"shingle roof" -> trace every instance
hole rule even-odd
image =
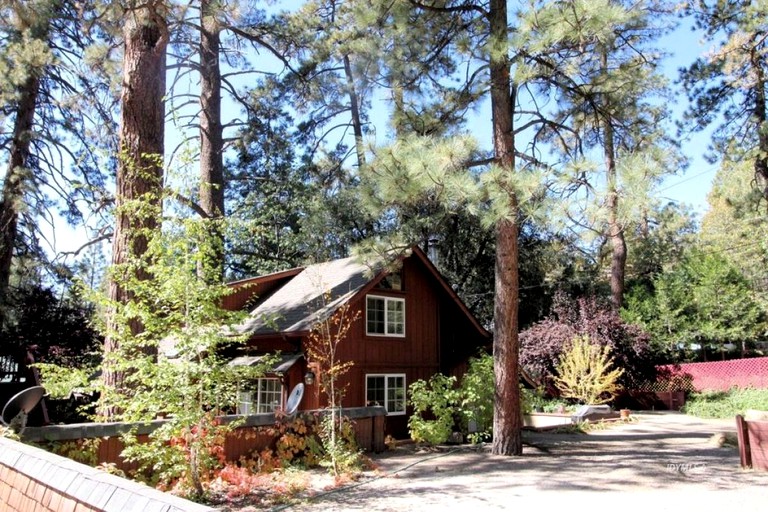
[[[262,301],[251,311],[247,320],[237,327],[238,332],[252,334],[299,333],[311,330],[313,324],[328,317],[342,304],[353,296],[362,288],[373,279],[374,273],[369,265],[359,262],[354,256],[328,262],[310,265],[280,288]],[[323,296],[325,292],[331,292],[327,300]]]

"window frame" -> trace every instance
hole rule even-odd
[[[259,414],[270,414],[284,407],[284,403],[283,384],[279,378],[273,377],[261,377],[248,382],[249,383],[246,389],[240,389],[238,393],[237,408],[238,414],[252,415]],[[267,381],[277,383],[277,389],[267,390],[261,390],[262,383]],[[265,399],[279,395],[279,400],[276,406],[272,405],[275,401],[269,402]]]
[[[406,338],[406,303],[405,298],[373,294],[368,294],[365,298],[365,315],[366,335],[370,336],[402,338]],[[384,301],[384,333],[370,331],[369,314],[370,310],[368,302],[369,299],[378,299]],[[397,303],[402,304],[402,333],[389,332],[389,322],[388,318],[390,310],[389,303]]]
[[[407,404],[407,381],[406,374],[402,373],[373,373],[365,375],[365,391],[366,405],[369,405],[370,401],[368,400],[369,382],[369,378],[384,378],[384,401],[383,405],[389,416],[397,416],[406,414]],[[402,390],[403,394],[402,399],[402,410],[391,411],[389,407],[389,397],[388,397],[390,388],[389,383],[389,378],[402,378]]]

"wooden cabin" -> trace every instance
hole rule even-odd
[[[427,379],[439,372],[460,377],[467,369],[467,361],[489,343],[490,335],[477,321],[420,248],[413,248],[408,255],[401,258],[396,270],[387,270],[384,265],[368,266],[351,257],[231,283],[235,291],[225,299],[225,307],[232,310],[248,308],[248,319],[237,328],[250,337],[246,347],[232,359],[231,364],[253,365],[266,354],[279,352],[279,358],[268,374],[241,391],[238,407],[240,413],[269,412],[284,407],[288,394],[297,383],[305,383],[305,391],[298,410],[312,410],[326,406],[318,384],[320,368],[305,353],[308,336],[317,322],[329,318],[344,304],[349,304],[348,315],[360,314],[337,349],[338,360],[354,363],[339,384],[347,388],[342,403],[343,408],[382,404],[387,410],[386,433],[398,437],[407,437],[407,386],[419,379]]]

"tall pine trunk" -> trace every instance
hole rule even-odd
[[[355,141],[355,147],[358,164],[358,168],[364,167],[366,162],[364,144],[359,98],[357,93],[350,59],[348,55],[344,55],[343,59],[345,75],[350,103],[350,108],[353,130]]]
[[[518,319],[519,287],[518,248],[517,199],[514,191],[510,189],[508,205],[512,214],[497,225],[496,243],[494,315],[494,336],[493,347],[495,386],[492,453],[500,455],[522,455],[521,420],[519,378],[519,352]],[[515,164],[513,121],[513,105],[509,58],[505,49],[502,53],[498,48],[506,48],[508,37],[508,25],[506,0],[491,0],[489,14],[491,46],[490,59],[491,100],[495,164],[509,174],[513,173]]]
[[[28,174],[25,166],[29,164],[32,130],[40,86],[40,79],[33,70],[20,89],[20,98],[17,106],[7,172],[3,183],[2,200],[0,204],[0,328],[4,325],[9,294],[11,269],[14,250],[18,235],[18,225],[19,211],[22,204],[25,185]]]
[[[216,241],[212,244],[215,249],[213,260],[201,272],[208,281],[219,282],[224,278],[224,234],[222,222],[224,215],[224,198],[225,186],[223,168],[223,130],[221,120],[221,79],[219,59],[220,45],[220,26],[214,14],[218,4],[209,0],[201,0],[200,5],[201,17],[200,54],[201,82],[201,93],[200,97],[201,109],[200,134],[201,143],[200,156],[200,206],[207,216],[210,228],[207,233]]]
[[[623,304],[627,250],[626,241],[624,235],[624,227],[619,218],[619,204],[616,163],[614,130],[610,113],[611,109],[610,101],[608,98],[603,106],[606,110],[603,114],[602,122],[604,126],[604,158],[606,169],[608,221],[608,235],[611,245],[611,264],[610,275],[611,303],[613,311],[619,311]],[[607,52],[603,51],[601,56],[603,69],[607,73]]]
[[[757,183],[762,185],[762,194],[764,199],[768,200],[768,109],[766,95],[766,85],[767,80],[765,70],[762,65],[762,57],[757,49],[753,47],[750,56],[751,65],[754,71],[755,81],[755,99],[753,116],[758,124],[758,154],[755,160],[754,166]]]
[[[127,264],[138,265],[131,271],[140,279],[149,279],[149,274],[141,261],[147,249],[149,235],[157,230],[162,193],[165,113],[164,102],[168,29],[164,2],[154,0],[126,13],[124,25],[123,87],[121,97],[120,151],[116,182],[116,207],[112,254],[112,274],[108,286],[108,296],[111,301],[124,304],[131,300],[133,294],[123,286],[122,280],[131,276],[120,275]],[[108,318],[108,333],[104,345],[103,383],[119,392],[123,389],[125,373],[114,366],[114,358],[120,347],[115,312],[111,311]],[[130,331],[135,336],[143,330],[138,318],[130,319]],[[109,418],[118,412],[108,404],[103,404],[102,412]],[[149,202],[138,206],[138,200]]]

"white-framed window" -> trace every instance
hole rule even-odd
[[[405,299],[371,295],[366,296],[366,331],[367,335],[405,337]]]
[[[404,374],[366,374],[366,402],[368,406],[377,405],[383,405],[390,415],[401,415],[406,413],[406,380]]]
[[[237,410],[238,414],[243,414],[247,415],[265,413],[271,413],[278,409],[282,409],[282,385],[279,379],[275,378],[260,378],[254,381],[255,386],[251,387],[246,390],[241,390],[238,395],[238,405]]]

